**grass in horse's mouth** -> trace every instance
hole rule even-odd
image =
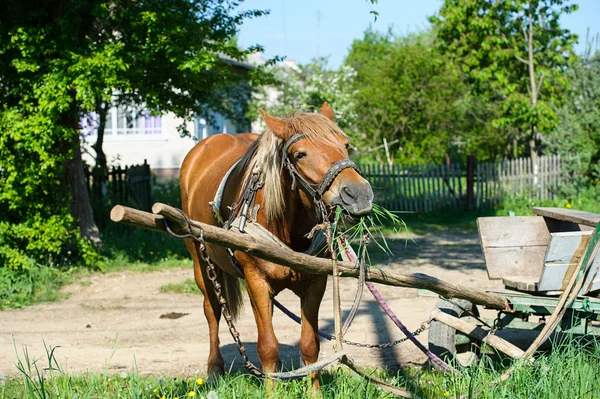
[[[333,211],[332,236],[336,239],[342,236],[351,244],[358,245],[358,254],[370,242],[374,243],[376,248],[391,258],[393,254],[387,242],[382,227],[391,227],[395,232],[407,231],[407,227],[403,220],[396,214],[378,205],[374,204],[371,214],[357,218],[352,216],[341,206],[336,206]],[[371,264],[369,252],[367,248],[366,256],[367,262]]]

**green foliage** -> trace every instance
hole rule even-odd
[[[292,63],[285,62],[271,69],[274,80],[271,85],[263,86],[253,96],[248,116],[255,121],[259,116],[258,109],[261,108],[274,115],[286,115],[301,109],[308,110],[319,109],[323,102],[328,102],[336,116],[336,122],[344,129],[352,129],[355,125],[357,116],[353,100],[355,93],[353,86],[356,73],[351,67],[342,66],[337,70],[328,70],[326,58],[320,58],[306,65],[296,65]]]
[[[37,303],[57,300],[62,298],[60,291],[61,286],[71,281],[76,271],[75,269],[61,270],[51,267],[34,265],[26,269],[21,269],[17,270],[4,267],[0,269],[0,310],[8,308],[19,308]]]
[[[504,129],[506,144],[525,141],[532,151],[536,151],[533,142],[538,139],[537,132],[548,133],[555,127],[557,120],[554,107],[562,102],[564,91],[568,84],[565,71],[574,58],[573,47],[578,37],[560,26],[560,16],[577,10],[577,6],[568,4],[568,0],[521,0],[499,1],[475,0],[456,1],[446,0],[437,16],[431,18],[438,38],[437,46],[448,58],[457,63],[472,83],[472,94],[500,111],[488,120],[494,128]],[[523,149],[512,146],[513,156],[518,155]]]
[[[503,372],[507,366],[488,357],[483,358],[480,362],[458,374],[450,373],[443,374],[425,369],[405,370],[395,374],[382,369],[368,370],[372,375],[404,388],[423,399],[438,399],[448,397],[473,397],[472,393],[477,391],[477,398],[486,399],[534,398],[587,399],[597,398],[600,387],[597,371],[600,366],[600,344],[593,340],[587,342],[572,336],[554,342],[554,350],[550,353],[540,354],[533,365],[523,361],[517,364],[511,378],[504,382],[492,384]],[[53,354],[61,348],[46,348],[46,357],[34,360],[24,348],[17,365],[21,375],[17,378],[9,377],[0,387],[0,399],[17,398],[35,399],[59,397],[69,399],[86,397],[105,398],[128,398],[169,399],[189,397],[250,398],[263,398],[267,394],[264,382],[255,377],[237,372],[228,375],[213,384],[208,384],[201,378],[142,377],[134,365],[130,372],[119,375],[105,373],[88,373],[80,375],[69,375],[60,367]],[[321,373],[321,390],[324,398],[389,398],[394,397],[341,366]],[[313,396],[305,379],[277,383],[271,394],[278,398],[308,398]]]
[[[585,55],[571,65],[568,76],[571,87],[567,94],[565,103],[557,111],[558,121],[557,128],[552,132],[544,136],[544,144],[548,152],[556,153],[561,155],[578,154],[582,162],[576,175],[581,177],[579,184],[587,184],[589,176],[596,181],[600,176],[600,51],[596,51],[593,55],[590,47]],[[587,176],[582,175],[582,171],[588,171]]]
[[[432,32],[424,32],[406,37],[397,37],[390,33],[383,34],[368,30],[362,39],[353,41],[346,63],[357,70],[355,103],[358,116],[356,130],[359,134],[359,157],[364,160],[384,161],[383,138],[391,144],[392,157],[399,162],[414,163],[431,161],[438,162],[448,153],[455,154],[460,148],[463,134],[474,128],[473,119],[467,113],[468,90],[463,81],[462,75],[432,44]]]
[[[262,11],[239,11],[237,2],[228,0],[189,1],[155,0],[140,2],[96,0],[90,1],[77,0],[67,3],[11,0],[0,5],[0,215],[0,266],[23,269],[40,262],[81,262],[91,264],[99,260],[94,250],[80,235],[76,219],[71,216],[70,197],[76,183],[67,179],[80,164],[71,162],[79,142],[79,120],[83,113],[95,110],[99,101],[110,101],[116,92],[134,104],[144,104],[155,113],[172,112],[185,119],[210,108],[225,112],[237,109],[241,98],[248,95],[249,85],[240,83],[248,79],[227,61],[241,59],[256,48],[240,51],[231,39],[244,19],[263,15]],[[252,76],[261,77],[258,69]]]

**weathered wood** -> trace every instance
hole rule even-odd
[[[198,236],[203,232],[204,239],[208,242],[244,252],[257,257],[301,271],[317,274],[332,274],[332,263],[330,259],[319,258],[284,249],[274,244],[259,241],[251,236],[237,232],[229,231],[210,225],[198,222],[193,222],[200,227],[191,227],[191,233]],[[367,280],[385,285],[425,289],[435,292],[444,297],[465,299],[473,303],[486,306],[493,309],[509,310],[509,302],[502,296],[488,293],[458,284],[452,284],[424,274],[417,274],[407,275],[391,271],[386,271],[372,267],[367,271]],[[176,209],[164,204],[157,203],[153,207],[153,211],[159,212],[160,215],[149,213],[118,205],[111,210],[111,221],[151,230],[165,232],[164,219],[169,220],[169,227],[180,233],[186,231],[185,219]],[[353,263],[340,261],[339,265],[341,277],[358,277],[358,268]]]
[[[559,220],[576,223],[579,224],[594,227],[600,223],[600,214],[598,214],[582,211],[570,209],[546,207],[532,207],[532,212],[537,215]]]
[[[436,308],[432,313],[431,318],[449,326],[473,338],[483,342],[505,354],[515,359],[520,358],[524,355],[524,351],[523,351],[511,343],[495,335],[490,333],[490,331],[481,327],[455,317],[443,312]]]
[[[485,261],[488,273],[489,279],[511,278],[523,276],[539,277],[544,263],[544,257],[550,236],[543,218],[532,216],[526,217],[486,217],[478,218],[477,222]]]
[[[580,259],[583,254],[591,236],[591,232],[583,232],[579,231],[575,232],[551,233],[550,241],[545,255],[544,266],[541,272],[538,287],[538,291],[545,291],[562,290],[576,269]]]
[[[538,292],[538,283],[539,277],[528,276],[512,277],[503,277],[502,281],[505,287],[505,288],[525,292]]]

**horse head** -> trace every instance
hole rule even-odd
[[[362,216],[368,215],[372,211],[373,192],[369,182],[361,176],[357,166],[348,157],[348,138],[334,122],[334,114],[328,104],[324,103],[321,107],[319,114],[313,113],[297,112],[284,119],[274,117],[260,110],[269,129],[281,142],[281,158],[282,166],[289,171],[292,179],[292,190],[297,186],[300,199],[305,208],[312,209],[322,207],[321,211],[329,218],[331,209],[339,205],[344,210],[345,222],[355,222]]]

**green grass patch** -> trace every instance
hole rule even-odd
[[[41,302],[55,301],[64,297],[60,290],[62,286],[76,280],[76,279],[90,273],[85,269],[72,268],[64,270],[52,267],[36,265],[28,269],[15,270],[4,267],[0,267],[0,309],[13,308],[19,308]]]
[[[198,287],[194,279],[187,279],[180,283],[167,284],[160,287],[160,292],[167,293],[183,294],[196,295],[201,295],[202,293]]]
[[[485,399],[544,398],[570,399],[574,398],[593,399],[600,397],[600,381],[597,377],[597,372],[600,368],[600,344],[596,341],[584,343],[580,340],[571,337],[555,344],[555,349],[552,353],[539,355],[533,365],[517,361],[514,373],[510,379],[502,383],[491,385],[513,362],[496,361],[486,356],[474,366],[462,370],[462,374],[440,374],[426,368],[405,370],[395,374],[381,369],[369,370],[372,374],[393,384],[401,387],[424,399],[438,399],[448,397],[459,397]],[[21,376],[8,378],[0,386],[0,399],[17,398],[37,399],[42,398],[141,398],[156,399],[201,397],[236,398],[262,398],[266,396],[265,384],[259,379],[239,372],[233,373],[211,385],[197,377],[185,378],[169,376],[157,377],[140,376],[134,364],[131,371],[115,375],[109,373],[65,374],[54,358],[52,349],[48,349],[45,357],[32,360],[25,348],[17,365]],[[320,374],[323,398],[388,398],[392,397],[344,368],[338,367]],[[310,398],[305,380],[277,383],[273,396],[277,398]]]

